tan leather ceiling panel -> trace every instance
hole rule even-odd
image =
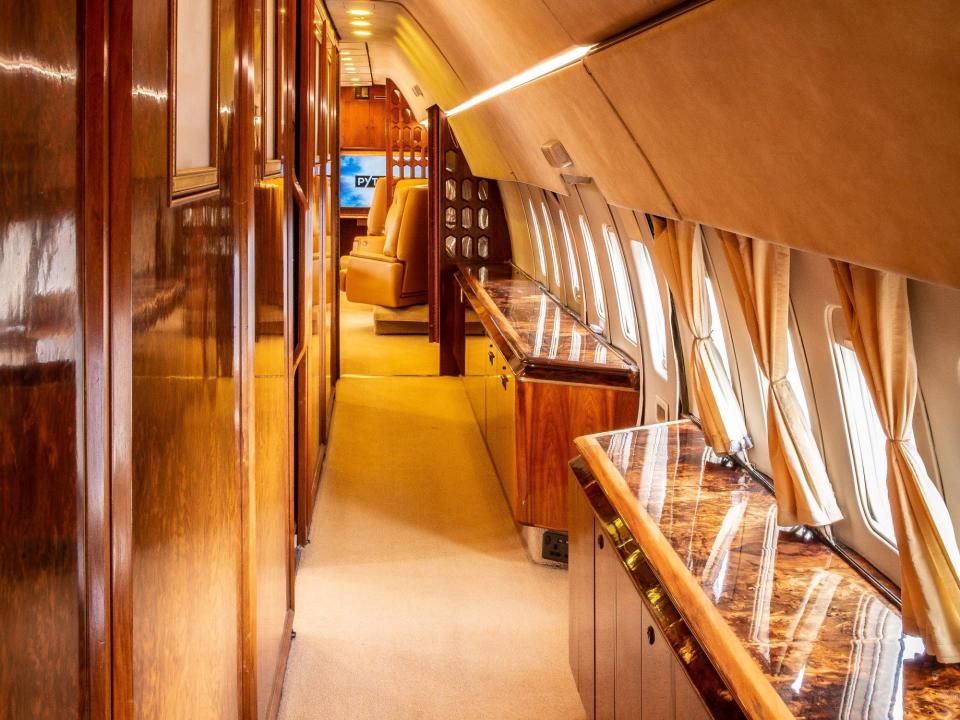
[[[877,3],[866,0],[812,4],[793,0],[717,0],[585,59],[586,66],[610,97],[652,163],[685,218],[855,262],[953,286],[960,286],[960,33],[956,2]]]
[[[498,84],[541,62],[570,48],[575,44],[554,16],[540,0],[495,0],[491,2],[465,2],[450,0],[402,0],[401,4],[406,8],[440,48],[468,90],[467,98]],[[446,111],[453,106],[441,105]]]
[[[600,42],[658,15],[674,6],[682,4],[684,0],[543,0],[544,4],[548,7],[577,44],[588,45]]]

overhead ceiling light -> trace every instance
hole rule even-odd
[[[352,20],[349,25],[356,27],[370,27],[371,23],[366,20]]]
[[[371,36],[372,32],[365,30],[356,30],[351,33],[355,36],[360,37],[367,37]]]
[[[371,14],[370,10],[358,8],[351,8],[346,11],[349,15],[360,17],[367,16]]]
[[[455,115],[486,101],[571,64],[583,58],[595,45],[578,46],[542,62],[499,84],[471,98],[447,112],[447,118]]]

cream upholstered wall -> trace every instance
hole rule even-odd
[[[954,239],[960,220],[960,80],[960,29],[954,2],[886,2],[798,3],[791,0],[716,0],[586,59],[586,65],[646,152],[682,217],[862,264],[954,286],[960,285],[960,244]]]

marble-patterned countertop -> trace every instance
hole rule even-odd
[[[576,444],[599,485],[640,546],[645,557],[698,642],[749,718],[960,718],[960,667],[940,665],[924,654],[921,640],[903,635],[900,610],[838,554],[808,532],[778,528],[774,495],[743,469],[724,467],[706,445],[701,429],[689,420],[578,438]]]
[[[502,336],[509,347],[508,357],[513,355],[529,376],[531,369],[552,368],[582,373],[584,382],[596,381],[602,384],[616,384],[636,387],[639,378],[636,364],[593,332],[530,278],[508,263],[483,266],[462,267],[459,272],[460,283],[484,326]]]

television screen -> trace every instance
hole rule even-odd
[[[352,153],[346,152],[341,154],[340,163],[340,204],[342,208],[369,208],[371,204],[375,187],[378,180],[386,175],[386,153]]]

